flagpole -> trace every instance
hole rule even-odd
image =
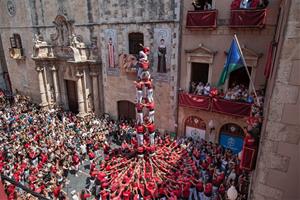
[[[236,34],[234,34],[234,39],[236,42],[238,46],[239,50],[241,54],[243,64],[245,68],[250,81],[251,86],[253,89],[254,93],[258,106],[260,106],[260,104],[258,100],[258,98],[254,84],[251,78],[251,76],[248,69],[245,59],[243,55],[243,53],[237,38]]]

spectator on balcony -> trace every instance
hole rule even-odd
[[[209,83],[207,83],[204,88],[204,95],[209,95],[210,93],[211,87]]]
[[[201,82],[199,82],[194,92],[194,94],[199,95],[203,95],[204,91],[204,84]]]
[[[205,2],[205,0],[193,0],[192,5],[194,6],[194,10],[196,11],[199,10],[204,10]]]
[[[263,9],[267,7],[269,3],[269,0],[261,0],[260,5],[259,3],[259,8],[262,8]]]
[[[212,8],[212,6],[211,1],[206,0],[205,2],[204,9],[205,10],[211,10]]]
[[[193,5],[195,10],[208,10],[212,9],[212,4],[211,0],[195,0],[192,2],[192,6]]]
[[[195,82],[191,82],[190,89],[190,93],[192,93],[192,95],[195,91],[196,87],[196,83]]]
[[[231,5],[231,9],[233,10],[238,9],[254,9],[258,8],[260,4],[260,0],[234,0]]]

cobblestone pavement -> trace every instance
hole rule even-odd
[[[90,162],[87,158],[79,168],[78,176],[76,178],[75,174],[69,173],[68,176],[69,184],[66,184],[63,190],[68,196],[71,200],[72,198],[71,192],[74,191],[77,193],[78,193],[87,186],[89,178],[89,172]],[[120,147],[114,143],[111,146],[112,149]],[[103,155],[103,153],[104,152],[100,151],[100,155]],[[103,159],[103,157],[100,157],[100,159]],[[99,166],[97,165],[96,167],[98,168]]]

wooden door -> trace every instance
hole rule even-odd
[[[118,115],[119,119],[134,120],[136,117],[135,108],[135,104],[129,101],[119,101],[118,104]]]
[[[78,106],[77,93],[76,82],[74,81],[66,80],[67,95],[68,97],[69,110],[73,112],[74,113],[78,113]]]

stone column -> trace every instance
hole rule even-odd
[[[44,107],[48,106],[47,98],[45,88],[44,80],[43,76],[43,72],[44,68],[42,67],[36,67],[36,70],[38,74],[39,87],[40,91],[41,98],[41,102],[40,106]]]
[[[60,92],[59,85],[58,81],[57,68],[54,64],[51,69],[52,70],[53,82],[55,93],[55,99],[56,105],[60,105],[61,101]]]
[[[83,116],[87,113],[85,111],[84,96],[82,84],[83,80],[82,82],[83,73],[79,71],[77,71],[76,76],[78,77],[77,84],[77,89],[78,103],[78,107],[79,111],[78,116]]]
[[[49,78],[48,79],[48,74],[49,72],[47,70],[48,63],[45,63],[45,66],[43,72],[44,79],[44,83],[46,91],[46,96],[48,103],[49,107],[50,106],[53,104],[54,98],[53,100],[54,96],[52,95],[51,88],[51,74]]]
[[[85,97],[86,107],[86,111],[89,113],[91,113],[93,108],[92,92],[92,88],[91,83],[90,76],[88,72],[90,70],[86,69],[84,71],[85,90]]]
[[[99,95],[98,78],[98,73],[94,72],[91,72],[90,75],[92,78],[93,94],[94,111],[96,115],[99,115],[100,113],[99,99]]]

